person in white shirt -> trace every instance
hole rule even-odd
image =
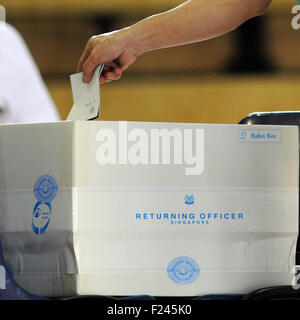
[[[52,122],[60,120],[57,110],[50,96],[30,53],[21,35],[10,25],[6,23],[0,27],[0,123]]]

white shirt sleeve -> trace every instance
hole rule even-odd
[[[50,96],[38,70],[22,38],[16,30],[11,26],[7,24],[5,28],[0,28],[0,123],[14,123],[37,122],[50,122],[59,120],[59,116],[56,108]]]

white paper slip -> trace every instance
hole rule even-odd
[[[83,72],[71,75],[70,77],[74,104],[66,120],[90,120],[94,119],[98,117],[100,113],[100,76],[104,66],[103,64],[97,67],[94,73],[94,75],[89,84],[82,82]]]

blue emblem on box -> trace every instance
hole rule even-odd
[[[57,194],[58,190],[58,185],[56,181],[52,176],[48,175],[44,175],[39,177],[36,182],[33,190],[35,196],[38,200],[34,207],[32,215],[32,228],[34,233],[38,235],[44,234],[49,225],[51,217],[52,207],[51,203],[55,198]]]
[[[50,222],[52,208],[51,207],[51,203],[43,203],[39,201],[38,201],[35,206],[33,210],[32,227],[35,234],[43,234],[47,229]]]
[[[183,200],[185,200],[185,204],[190,205],[194,204],[195,199],[194,201],[194,195],[188,196],[190,195],[185,195],[185,199]]]
[[[183,256],[174,259],[170,262],[167,268],[167,272],[170,279],[176,283],[178,284],[185,285],[190,284],[197,280],[199,276],[200,272],[200,268],[197,262],[193,259],[189,257]]]
[[[34,186],[34,193],[36,198],[40,201],[44,203],[53,201],[57,194],[58,190],[58,185],[56,181],[52,176],[48,175],[44,175],[40,177],[39,177],[36,182]]]

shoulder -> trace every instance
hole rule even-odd
[[[3,49],[7,49],[13,47],[17,47],[22,48],[26,47],[25,43],[22,37],[18,31],[12,26],[7,23],[3,26],[1,26],[0,31],[0,36],[1,48]]]

